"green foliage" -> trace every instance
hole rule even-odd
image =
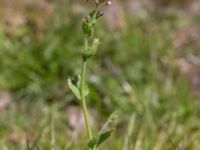
[[[91,37],[92,36],[94,31],[93,30],[93,26],[87,22],[89,21],[87,19],[85,22],[84,20],[82,27],[83,31],[86,36]]]
[[[68,79],[68,85],[69,87],[72,91],[76,97],[77,99],[81,99],[80,88],[80,79],[81,79],[80,75],[76,75],[73,77]],[[89,93],[89,89],[86,85],[84,92],[85,90],[84,94],[86,97]]]
[[[48,31],[44,34],[45,38],[38,39],[31,31],[27,26],[26,31],[23,35],[17,35],[17,37],[11,38],[8,37],[3,33],[1,41],[2,41],[1,47],[0,64],[1,62],[0,77],[0,89],[8,89],[11,91],[17,91],[16,93],[19,99],[31,99],[56,100],[63,99],[66,91],[62,88],[66,85],[66,76],[72,73],[73,68],[79,63],[78,58],[74,57],[78,52],[77,50],[82,43],[81,43],[79,38],[75,39],[71,37],[72,33],[74,35],[78,35],[77,30],[75,26],[76,22],[71,22],[63,21],[61,24],[61,21],[57,27],[53,24],[45,29]],[[73,62],[69,61],[73,57]]]
[[[69,78],[68,81],[68,85],[69,87],[72,91],[76,97],[76,98],[81,99],[80,90],[80,76],[76,76],[72,78]]]
[[[114,128],[108,130],[108,129],[105,128],[109,128],[110,124],[114,124],[115,123],[118,116],[118,112],[114,112],[109,116],[107,121],[99,132],[97,136],[92,138],[88,143],[88,149],[93,148],[97,148],[111,136],[114,130]]]
[[[178,58],[185,55],[183,51],[178,51],[172,46],[174,31],[181,26],[194,26],[192,18],[179,17],[170,13],[174,20],[162,16],[162,20],[151,15],[147,20],[138,20],[125,12],[127,27],[121,31],[112,31],[112,34],[107,34],[108,28],[103,21],[96,25],[98,34],[102,42],[99,48],[100,52],[96,54],[91,66],[89,66],[88,81],[90,87],[90,97],[87,101],[88,105],[93,112],[98,112],[98,118],[94,114],[95,122],[94,132],[102,124],[102,120],[110,114],[113,110],[118,109],[120,113],[120,120],[117,129],[107,143],[101,145],[100,149],[117,150],[121,150],[124,145],[133,150],[137,145],[140,149],[177,149],[184,145],[185,149],[191,150],[196,149],[200,149],[200,134],[199,129],[200,119],[199,98],[193,96],[186,78],[182,76],[178,70],[176,63]],[[74,7],[64,5],[58,6],[59,10],[53,24],[48,24],[45,31],[40,32],[41,36],[36,33],[31,26],[26,26],[15,36],[8,35],[2,30],[0,34],[0,89],[12,91],[13,100],[8,109],[1,111],[0,120],[0,148],[9,149],[25,149],[24,140],[19,138],[17,142],[9,140],[12,133],[17,130],[18,134],[26,132],[35,140],[41,132],[42,135],[38,142],[40,149],[50,149],[49,143],[49,114],[50,108],[45,102],[49,100],[60,100],[57,107],[57,114],[55,132],[56,149],[69,150],[82,149],[87,142],[85,135],[81,134],[79,137],[78,143],[71,138],[71,130],[68,126],[67,121],[66,108],[69,102],[77,104],[71,92],[66,91],[67,76],[74,74],[79,74],[80,70],[75,68],[81,64],[81,52],[83,44],[82,35],[80,32],[80,17],[71,13]],[[194,48],[188,47],[185,52],[193,53]],[[94,32],[90,36],[96,36]],[[21,101],[14,101],[19,98]],[[132,115],[134,119],[130,118]]]
[[[100,18],[101,14],[100,16],[100,11],[98,9],[100,8],[97,8],[94,10],[86,17],[85,18],[83,22],[82,27],[83,32],[87,38],[88,37],[91,38],[93,36],[94,32],[94,26],[99,18]]]
[[[95,55],[100,42],[98,38],[94,38],[92,37],[94,30],[94,25],[96,24],[97,20],[101,15],[99,14],[102,13],[98,10],[102,7],[100,6],[105,6],[106,3],[101,3],[103,4],[96,3],[96,7],[95,10],[90,13],[89,14],[83,22],[82,27],[84,36],[85,43],[83,52],[82,57],[83,59],[82,64],[81,75],[82,76],[69,79],[68,80],[68,85],[73,92],[77,98],[81,100],[83,112],[84,114],[85,124],[88,136],[89,141],[88,145],[88,149],[94,150],[110,136],[113,131],[114,130],[107,131],[102,133],[101,130],[99,136],[97,137],[93,137],[92,130],[91,126],[89,121],[87,108],[86,101],[85,97],[86,97],[85,93],[88,94],[85,87],[87,87],[87,82],[85,82],[86,78],[85,79],[86,72],[87,60],[91,58],[91,57]],[[92,40],[92,42],[90,45],[90,41],[88,40]],[[111,119],[109,119],[109,122],[113,120]]]
[[[94,38],[91,46],[87,47],[89,48],[87,49],[83,52],[83,56],[82,56],[84,61],[88,61],[86,60],[92,57],[96,54],[97,49],[100,43],[100,42],[98,38]]]
[[[114,130],[108,130],[110,131],[106,131],[99,134],[98,137],[94,137],[93,139],[89,141],[88,145],[88,149],[93,148],[91,149],[98,148],[100,145],[101,144],[105,141],[112,135],[113,131]]]

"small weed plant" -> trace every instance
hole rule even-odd
[[[88,150],[97,150],[100,145],[101,144],[109,138],[112,133],[114,129],[108,129],[108,127],[115,119],[117,115],[116,111],[112,114],[111,114],[107,121],[99,132],[96,136],[94,136],[89,122],[86,101],[86,97],[89,93],[89,89],[87,85],[86,78],[86,70],[88,62],[96,53],[100,42],[99,38],[94,37],[94,27],[100,17],[104,15],[104,12],[101,10],[104,8],[111,5],[111,1],[107,1],[101,2],[97,0],[96,1],[85,0],[89,3],[93,3],[95,7],[83,20],[82,26],[82,30],[84,35],[84,49],[82,53],[82,64],[81,75],[75,75],[75,76],[68,79],[68,85],[76,97],[76,98],[80,100],[82,105],[85,121],[86,130],[87,130],[88,139],[88,143],[85,149]]]

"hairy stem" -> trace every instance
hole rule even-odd
[[[81,75],[81,81],[80,85],[81,83],[80,88],[81,100],[84,114],[86,129],[87,129],[87,133],[90,141],[93,138],[91,128],[89,122],[88,114],[87,109],[85,97],[85,79],[86,73],[87,61],[85,61],[83,60]],[[85,38],[85,50],[87,50],[88,46],[88,40],[89,39]]]

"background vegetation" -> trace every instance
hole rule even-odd
[[[94,128],[99,129],[107,116],[116,109],[120,114],[116,125],[116,132],[108,142],[103,145],[101,149],[118,150],[169,150],[182,149],[193,150],[200,149],[200,103],[199,99],[200,81],[200,44],[200,21],[199,16],[200,0],[186,1],[137,0],[115,1],[111,8],[105,12],[105,17],[96,28],[98,36],[100,36],[103,42],[100,47],[97,57],[93,59],[92,64],[89,68],[89,83],[91,87],[90,96],[88,100],[90,111],[90,118]],[[67,78],[73,74],[80,73],[79,67],[81,63],[79,56],[83,47],[81,28],[81,20],[91,7],[83,1],[57,0],[58,1],[1,0],[0,5],[0,124],[0,150],[15,150],[32,149],[51,149],[53,144],[56,149],[79,150],[86,144],[83,120],[79,103],[67,87]]]

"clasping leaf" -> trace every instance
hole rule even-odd
[[[69,87],[72,91],[76,97],[77,99],[81,99],[80,88],[80,83],[81,79],[80,75],[75,75],[74,77],[68,78],[68,85]],[[86,86],[84,90],[85,92],[84,91],[84,96],[87,96],[89,93],[89,88]]]
[[[77,75],[71,78],[68,78],[68,85],[69,87],[77,98],[80,99],[81,99],[80,90],[79,88],[80,84],[80,76]]]
[[[92,43],[91,47],[90,45],[88,49],[83,52],[83,60],[86,60],[92,57],[96,54],[97,49],[100,43],[100,40],[98,38],[94,38],[92,42]]]
[[[100,146],[100,144],[101,144],[109,138],[112,134],[114,130],[115,129],[111,129],[111,130],[106,131],[99,134],[99,135],[88,142],[88,147],[89,149],[92,148],[90,149],[95,148]]]
[[[108,130],[104,130],[112,123],[114,123],[118,116],[118,112],[113,112],[109,117],[107,121],[99,132],[97,137],[95,137],[91,140],[88,143],[88,149],[96,148],[98,147],[109,138],[112,134],[114,130],[114,128],[109,130],[107,129]]]

